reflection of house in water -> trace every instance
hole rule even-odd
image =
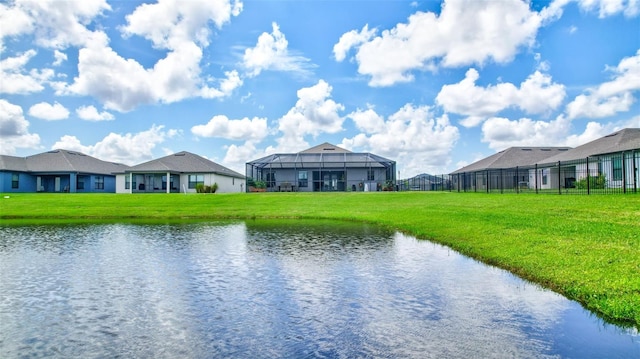
[[[374,191],[393,188],[395,181],[396,162],[370,153],[355,153],[328,143],[325,143],[297,153],[275,154],[246,163],[246,174],[249,181],[265,181],[268,191],[291,191],[314,192],[349,191]]]
[[[223,193],[244,191],[245,179],[243,175],[200,156],[184,151],[146,162],[129,168],[122,172],[117,174],[117,184],[116,189],[118,193],[163,193],[196,192],[197,186],[212,186],[215,182],[218,186],[217,192]]]
[[[81,192],[86,193],[90,192],[101,193],[115,192],[115,173],[125,170],[128,166],[122,164],[103,161],[79,152],[59,149],[46,152],[26,157],[19,157],[0,155],[0,192],[68,192],[72,193]]]

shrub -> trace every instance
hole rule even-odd
[[[213,182],[215,183],[211,186],[211,193],[215,193],[217,191],[218,187],[219,187],[217,183]]]
[[[203,193],[205,192],[205,188],[204,184],[199,183],[199,184],[196,185],[196,192],[199,193]]]
[[[590,189],[604,189],[606,186],[606,178],[603,173],[597,176],[588,176],[588,184]],[[583,178],[583,179],[576,181],[575,184],[576,189],[587,189],[587,178]]]

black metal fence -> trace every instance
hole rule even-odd
[[[579,160],[540,165],[500,169],[490,169],[478,171],[457,173],[445,175],[422,175],[407,179],[398,180],[396,188],[400,191],[444,191],[467,192],[512,193],[587,194],[634,193],[640,193],[640,151],[635,150],[611,155],[584,158]]]

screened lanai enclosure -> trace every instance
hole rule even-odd
[[[277,192],[291,191],[310,192],[370,191],[394,190],[395,184],[396,162],[370,153],[355,153],[327,143],[302,152],[289,154],[275,154],[250,162],[246,163],[247,191],[256,191],[263,187],[266,191]]]

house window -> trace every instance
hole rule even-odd
[[[125,189],[130,189],[130,179],[129,175],[126,175],[125,173]]]
[[[370,168],[369,168],[367,172],[367,180],[371,181],[375,180],[375,176],[374,173],[375,173],[374,169]]]
[[[612,162],[612,177],[614,181],[621,181],[623,176],[622,177],[623,172],[622,163],[622,157],[613,157]]]
[[[298,174],[298,187],[308,187],[308,172],[306,171],[299,171]]]
[[[84,177],[80,176],[77,177],[76,189],[79,190],[84,190]]]
[[[103,190],[104,188],[104,176],[96,176],[95,179],[95,189],[98,190]]]
[[[548,183],[548,177],[546,173],[546,172],[543,171],[542,179],[542,183],[543,185],[547,185]]]
[[[12,183],[11,188],[14,189],[18,189],[19,187],[19,174],[15,173],[13,174],[12,175]]]
[[[204,185],[204,175],[189,175],[188,178],[188,188],[191,189],[195,189],[198,184]]]

